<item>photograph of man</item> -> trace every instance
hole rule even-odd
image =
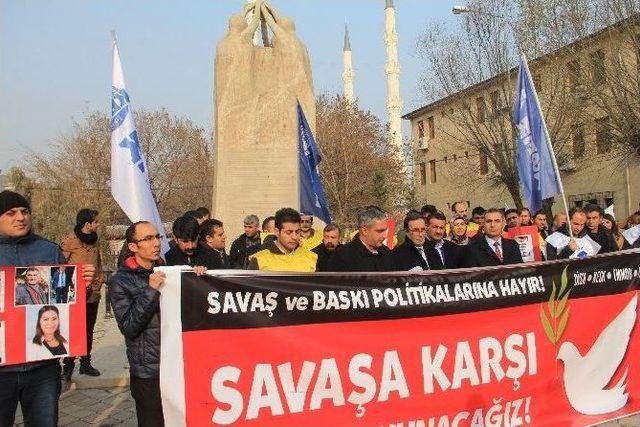
[[[48,359],[69,354],[66,346],[67,342],[61,331],[61,325],[62,321],[60,311],[58,307],[53,305],[46,305],[39,308],[35,314],[36,307],[31,307],[27,316],[27,360],[30,361]],[[68,319],[67,315],[64,319]]]
[[[61,266],[57,267],[53,267],[51,274],[52,279],[51,282],[51,288],[55,296],[55,303],[60,304],[64,304],[69,302],[69,291],[74,284],[74,274],[75,268],[72,266]]]
[[[44,278],[42,277],[39,269],[35,267],[29,267],[20,274],[18,269],[17,275],[19,274],[15,290],[15,306],[26,305],[35,305],[50,304],[50,291],[49,286]]]

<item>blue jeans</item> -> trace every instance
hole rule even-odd
[[[18,402],[20,402],[24,418],[25,426],[44,427],[56,427],[58,422],[58,401],[61,389],[60,365],[57,361],[43,365],[31,370],[19,372],[0,372],[0,427],[13,427]]]

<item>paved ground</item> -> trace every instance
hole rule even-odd
[[[105,319],[103,301],[101,305],[95,331],[93,358],[93,365],[103,373],[100,377],[90,377],[77,374],[77,367],[70,390],[63,392],[60,401],[60,412],[59,425],[64,427],[97,426],[137,426],[134,403],[129,392],[128,383],[128,365],[125,354],[123,339],[113,318]],[[640,427],[640,414],[601,425],[607,427]],[[19,409],[16,419],[16,426],[23,426],[21,413]]]

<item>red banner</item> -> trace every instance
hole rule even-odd
[[[73,265],[44,265],[25,267],[1,267],[0,272],[0,365],[6,365],[71,356],[86,355],[86,324],[85,283],[82,277],[82,267]]]
[[[167,268],[169,281],[162,291],[162,350],[161,381],[166,424],[170,425],[325,426],[460,426],[591,425],[640,411],[640,333],[636,328],[640,260],[637,253],[523,266],[412,274],[346,275],[325,274],[290,276],[251,274],[200,276]]]

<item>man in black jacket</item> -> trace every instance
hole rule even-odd
[[[392,253],[395,265],[395,270],[399,271],[420,270],[430,270],[430,265],[425,247],[426,235],[426,222],[424,217],[420,212],[414,211],[409,211],[404,220],[403,227],[406,233],[405,241],[394,249]]]
[[[216,219],[208,219],[200,226],[200,237],[201,249],[200,247],[201,258],[204,263],[204,266],[211,270],[220,269],[232,269],[231,264],[228,256],[225,251],[226,237],[222,222]]]
[[[515,241],[501,237],[506,223],[503,211],[494,208],[487,210],[485,215],[484,232],[483,236],[472,240],[470,244],[465,247],[464,264],[465,267],[473,267],[496,266],[523,263],[519,246]]]
[[[328,271],[330,258],[335,254],[336,249],[342,246],[340,242],[341,235],[341,231],[339,226],[333,223],[325,226],[323,233],[323,242],[311,250],[318,255],[316,266],[316,271],[320,272]]]
[[[108,294],[119,329],[125,337],[127,358],[130,366],[130,391],[135,401],[138,424],[142,426],[164,426],[159,379],[160,345],[159,289],[165,280],[165,274],[161,272],[153,272],[153,268],[160,260],[160,234],[151,223],[143,221],[135,223],[128,228],[125,235],[125,244],[132,255],[125,259],[123,264],[110,280]]]
[[[454,269],[460,267],[460,247],[452,242],[444,239],[446,224],[446,218],[444,214],[440,212],[436,212],[427,219],[427,239],[426,246],[428,250],[427,254],[431,270]],[[484,227],[484,214],[482,220]]]
[[[391,252],[383,243],[386,237],[388,227],[386,222],[387,216],[379,207],[370,206],[358,213],[358,225],[359,231],[352,241],[338,249],[329,262],[329,271],[342,272],[372,272],[393,271],[395,266]]]
[[[172,229],[173,233],[173,237],[175,244],[165,255],[166,265],[171,266],[179,266],[183,265],[193,267],[205,265],[199,246],[199,225],[197,220],[189,215],[185,215],[176,219],[173,223]]]
[[[244,228],[244,233],[237,238],[231,245],[229,256],[233,268],[244,269],[248,268],[248,256],[260,249],[261,244],[260,231],[260,225],[259,218],[255,215],[249,215],[243,220]]]
[[[575,239],[579,239],[582,238],[588,234],[588,229],[586,225],[587,218],[586,213],[581,207],[574,207],[569,212],[569,223],[559,228],[556,232],[569,236],[573,235],[573,239],[570,240],[567,246],[561,248],[557,248],[548,242],[546,248],[546,260],[567,259],[578,249],[578,244]],[[571,227],[571,235],[569,232],[569,227]]]
[[[604,212],[600,206],[594,204],[590,204],[585,207],[586,217],[587,235],[602,247],[598,250],[598,254],[613,252],[617,251],[617,245],[612,234],[602,223]]]

